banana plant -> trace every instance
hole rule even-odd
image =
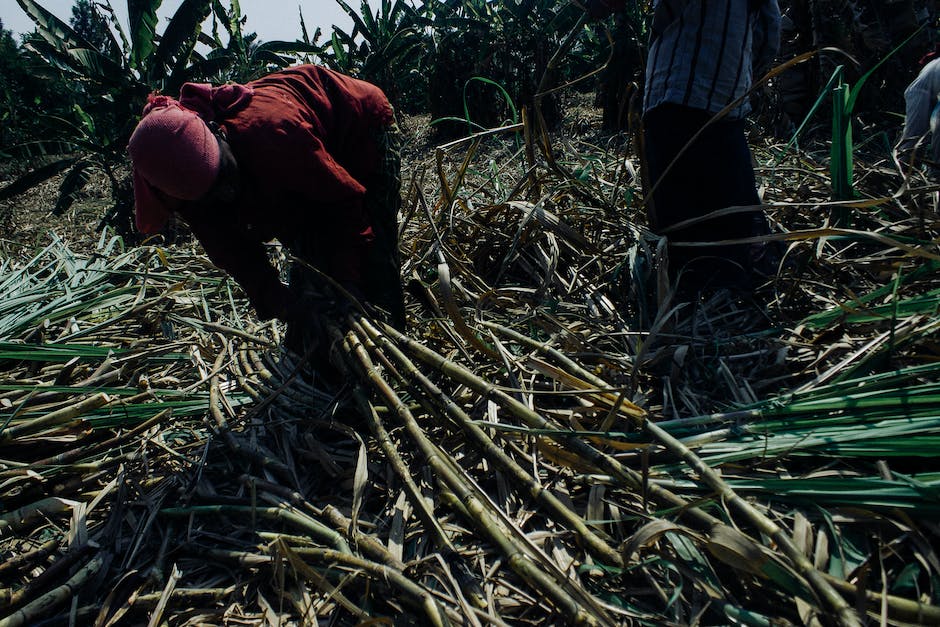
[[[203,62],[196,62],[193,67],[215,82],[231,81],[244,83],[297,62],[298,58],[303,62],[311,62],[323,57],[324,47],[316,43],[321,35],[319,27],[315,32],[312,41],[308,35],[302,12],[299,17],[302,38],[294,41],[259,41],[257,33],[244,34],[242,29],[245,19],[238,0],[231,0],[227,9],[220,0],[213,0],[213,26],[211,36],[202,34],[199,40],[212,50]],[[222,40],[219,25],[226,33],[227,43]]]
[[[331,42],[331,56],[328,60],[337,70],[354,74],[381,87],[392,102],[398,104],[417,67],[423,44],[421,29],[427,25],[413,5],[405,0],[383,0],[375,12],[368,2],[362,0],[359,11],[354,10],[345,0],[336,0],[337,4],[350,16],[354,24],[352,31],[347,33],[334,26]]]
[[[72,28],[34,0],[16,0],[36,25],[36,34],[24,46],[55,79],[68,86],[72,104],[69,117],[46,117],[40,121],[47,127],[48,140],[14,148],[12,152],[25,159],[42,153],[47,161],[0,190],[0,199],[13,197],[65,171],[54,211],[63,212],[69,207],[95,171],[103,173],[110,183],[113,206],[105,222],[124,226],[125,235],[131,235],[129,216],[132,205],[130,184],[118,172],[125,159],[126,144],[148,93],[157,89],[173,94],[183,82],[197,78],[199,69],[192,63],[204,59],[194,50],[203,24],[211,13],[211,0],[183,0],[162,33],[157,32],[157,10],[161,0],[128,0],[128,29],[124,31],[109,3],[96,3],[95,7],[103,12],[111,27],[106,34],[112,39],[105,49],[115,51],[112,55],[105,54],[82,37]]]

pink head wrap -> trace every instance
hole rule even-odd
[[[196,200],[208,192],[218,176],[220,161],[218,142],[205,122],[220,120],[245,107],[253,95],[251,86],[232,84],[216,87],[206,84],[185,83],[182,88],[179,101],[166,96],[151,94],[143,111],[143,117],[131,137],[127,148],[133,161],[137,228],[144,233],[156,233],[166,224],[171,209],[156,195],[154,189],[178,200]]]
[[[196,200],[208,192],[216,180],[220,166],[220,152],[217,140],[207,125],[195,112],[182,108],[178,102],[165,96],[152,96],[144,110],[144,115],[129,140],[128,148],[133,164],[137,228],[144,233],[155,233],[164,226],[170,214],[170,209],[153,191],[158,190],[173,198],[183,200]]]

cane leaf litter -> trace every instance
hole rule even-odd
[[[825,147],[786,150],[752,137],[764,199],[787,253],[777,275],[749,295],[718,290],[687,301],[677,297],[661,269],[664,246],[643,224],[641,168],[629,139],[510,130],[422,147],[415,131],[404,171],[402,241],[409,324],[405,334],[349,307],[324,313],[339,379],[324,381],[280,348],[283,327],[256,321],[243,295],[193,244],[127,246],[105,232],[94,245],[79,244],[53,229],[35,254],[8,253],[0,265],[0,625],[71,624],[474,624],[940,624],[940,468],[936,463],[940,434],[940,252],[937,245],[936,186],[883,155],[855,154],[855,201],[832,204]],[[834,227],[830,217],[847,207],[850,221]]]

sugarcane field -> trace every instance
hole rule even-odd
[[[940,135],[940,6],[929,0],[382,0],[281,2],[4,0],[0,4],[0,626],[575,625],[940,625]]]

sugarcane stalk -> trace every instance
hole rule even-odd
[[[834,612],[840,624],[848,626],[859,624],[856,613],[823,575],[806,557],[793,542],[790,535],[736,493],[719,475],[688,447],[652,421],[642,420],[640,426],[654,438],[662,443],[673,453],[685,461],[694,471],[698,473],[711,488],[721,495],[723,500],[733,507],[761,532],[771,537],[802,576],[806,578],[816,592]],[[601,388],[608,388],[608,384],[557,351],[548,347],[539,348],[577,373],[591,384]]]
[[[255,372],[259,374],[263,380],[271,380],[274,376],[266,366],[256,350],[248,349],[247,353]]]
[[[440,524],[433,511],[428,505],[414,479],[411,471],[399,453],[375,408],[365,395],[361,385],[353,387],[353,397],[368,420],[374,436],[385,454],[391,466],[402,482],[411,502],[422,522],[430,530],[432,543],[446,560],[459,560],[459,554]],[[351,334],[342,339],[342,344],[351,363],[341,363],[342,370],[347,373],[352,369],[366,370],[367,380],[384,382],[371,363],[364,363],[359,360],[353,339],[357,336]],[[474,600],[485,602],[476,581],[469,576],[469,571],[460,561],[462,574],[468,579],[467,583],[473,590]],[[334,326],[329,328],[330,335],[336,340],[342,338],[339,330]]]
[[[321,510],[315,507],[301,494],[295,490],[247,475],[243,475],[240,479],[243,485],[253,484],[262,491],[259,498],[274,503],[277,498],[286,500],[296,507],[301,507],[312,516],[320,516],[326,519],[341,533],[354,543],[373,559],[402,571],[406,566],[395,557],[379,542],[373,537],[351,527],[351,521],[333,506],[327,506]]]
[[[333,584],[326,575],[326,573],[321,573],[304,561],[296,548],[288,546],[283,538],[276,539],[267,550],[276,557],[275,572],[282,570],[280,565],[285,562],[289,565],[295,576],[295,580],[299,576],[310,582],[321,591],[326,599],[333,599],[361,623],[370,619],[370,614],[351,601],[341,590],[346,587],[347,580],[342,581],[339,586]],[[305,617],[311,606],[304,605]],[[282,595],[286,596],[284,591],[279,591]]]
[[[221,392],[219,374],[227,355],[224,350],[219,353],[213,367],[213,373],[210,379],[210,389],[209,410],[223,440],[232,452],[239,456],[244,455],[264,467],[288,479],[292,477],[290,469],[280,461],[270,457],[251,447],[244,446],[232,433],[220,407],[221,403]]]
[[[887,607],[889,619],[915,625],[940,625],[940,607],[892,595],[888,595],[866,589],[863,591],[866,602],[871,612],[879,615],[883,605]],[[823,577],[835,588],[845,595],[849,599],[858,599],[859,590],[856,586],[842,579],[830,575],[822,572]]]
[[[655,438],[661,442],[674,454],[682,459],[714,490],[721,495],[722,499],[741,514],[760,531],[773,539],[801,575],[807,579],[813,588],[835,613],[840,625],[853,626],[861,624],[854,610],[813,565],[783,529],[741,497],[709,466],[694,452],[673,436],[650,421],[646,421],[644,428]]]
[[[510,539],[497,518],[493,516],[486,506],[456,473],[451,465],[445,461],[447,455],[427,439],[421,431],[410,411],[393,390],[378,374],[361,341],[351,330],[347,335],[347,350],[357,358],[356,362],[366,380],[370,381],[378,393],[386,399],[388,407],[393,409],[414,439],[428,464],[439,478],[457,494],[471,515],[471,519],[501,551],[514,572],[553,602],[556,606],[574,625],[595,625],[608,624],[608,620],[602,615],[589,612],[553,578],[540,569],[526,552]]]
[[[357,530],[350,538],[369,557],[392,568],[404,570],[405,564],[392,554],[383,544],[373,537]],[[348,536],[351,529],[351,519],[342,514],[339,510],[332,505],[328,505],[323,510],[322,516],[331,522],[334,527],[343,530]]]
[[[300,364],[291,372],[285,374],[282,362],[273,367],[279,371],[280,380],[265,366],[264,361],[256,351],[250,349],[246,352],[251,365],[245,365],[246,371],[258,375],[264,383],[269,395],[255,410],[259,410],[276,400],[281,400],[302,406],[314,406],[332,401],[332,397],[309,386],[298,377],[300,370]]]
[[[374,536],[357,531],[354,537],[349,535],[349,528],[352,521],[331,505],[327,505],[323,510],[323,517],[330,521],[334,528],[345,535],[348,542],[354,542],[356,547],[366,557],[374,561],[399,570],[405,570],[406,566],[401,560],[396,557]],[[311,542],[310,538],[303,536],[289,536],[282,533],[274,533],[267,531],[259,531],[258,536],[270,542],[281,539],[287,542],[302,543],[308,546]]]
[[[175,588],[169,592],[169,603],[179,603],[188,608],[193,608],[208,603],[218,603],[233,595],[236,591],[235,585],[223,588]],[[166,596],[163,591],[132,596],[128,601],[127,612],[153,610]],[[75,616],[80,619],[92,619],[101,613],[101,606],[96,605],[80,607]]]
[[[89,412],[94,411],[111,402],[111,398],[106,393],[99,393],[92,396],[42,416],[13,425],[0,432],[0,443],[6,442],[17,437],[37,432],[49,427],[72,421]]]
[[[500,627],[506,627],[506,623],[502,621],[499,617],[485,612],[485,606],[482,608],[464,605],[462,608],[465,613],[463,614],[448,605],[443,605],[442,608],[449,619],[453,622],[462,624],[467,622],[468,617],[466,613],[472,613],[474,618],[481,618],[490,624]],[[290,551],[301,557],[313,555],[321,555],[322,549],[307,547],[291,547]],[[435,595],[439,598],[445,597],[441,591],[433,590],[425,590],[430,594]],[[471,624],[479,624],[476,620]],[[403,573],[407,579],[408,575]],[[465,589],[460,591],[466,593]]]
[[[121,374],[120,370],[115,370],[93,376],[75,383],[71,386],[77,389],[103,387],[119,378]],[[30,401],[34,403],[55,403],[60,399],[68,397],[69,392],[60,390],[38,393],[30,397]],[[62,376],[63,372],[56,373],[56,381],[52,383],[45,383],[38,386],[39,388],[47,386],[62,386],[66,385],[57,381]]]
[[[646,490],[655,500],[668,506],[678,508],[707,530],[726,525],[722,521],[689,504],[686,500],[660,486],[644,482],[641,474],[631,470],[577,437],[566,437],[561,434],[561,426],[552,423],[517,400],[466,369],[450,361],[421,344],[399,333],[388,325],[383,325],[383,330],[398,342],[404,345],[420,359],[456,380],[475,390],[486,398],[494,399],[522,420],[531,428],[552,430],[551,437],[563,446],[568,446],[591,463],[636,490]],[[857,625],[857,618],[852,610],[838,594],[819,575],[816,569],[805,570],[808,559],[802,565],[796,564],[798,569],[810,576],[814,591],[825,599],[842,625]],[[600,387],[610,387],[601,381]]]
[[[234,594],[237,589],[233,586],[223,588],[174,588],[169,595],[171,602],[179,602],[188,607],[196,606],[208,602],[219,602]],[[162,592],[139,595],[133,602],[132,609],[153,609],[164,596]]]
[[[369,419],[373,433],[387,457],[394,470],[403,483],[411,501],[426,530],[430,530],[431,541],[440,553],[444,560],[457,565],[457,575],[465,592],[477,608],[486,608],[485,597],[477,581],[473,577],[421,493],[409,469],[392,442],[391,438],[374,407],[367,400],[358,385],[354,390],[354,397],[364,413]]]
[[[285,506],[277,507],[258,507],[231,505],[207,505],[201,506],[170,508],[165,508],[160,511],[162,515],[177,517],[195,516],[246,515],[269,520],[276,520],[284,522],[309,533],[311,537],[339,552],[349,553],[350,550],[344,538],[338,533],[314,519],[299,512],[289,509]]]
[[[99,547],[93,543],[87,543],[79,547],[71,549],[57,559],[39,574],[31,578],[27,585],[13,592],[3,610],[11,611],[29,602],[30,598],[35,596],[37,591],[43,591],[49,583],[56,580],[84,558],[91,551]]]
[[[256,386],[264,386],[264,382],[249,382],[246,373],[253,373],[253,368],[247,367],[248,361],[247,351],[244,346],[239,349],[237,365],[235,369],[235,376],[240,388],[246,392],[255,402],[259,402],[263,400],[262,391],[256,388]]]
[[[82,447],[31,463],[31,468],[38,468],[44,466],[59,466],[69,464],[79,459],[87,458],[97,454],[102,451],[110,451],[118,447],[144,433],[170,415],[172,410],[166,409],[128,431],[98,444],[87,447]]]
[[[47,615],[52,609],[74,597],[80,590],[102,567],[104,560],[103,556],[99,554],[93,558],[64,583],[24,606],[12,614],[0,620],[0,627],[19,627],[32,624],[41,617]]]
[[[378,563],[370,561],[358,556],[329,549],[305,549],[296,552],[327,567],[339,564],[348,568],[359,570],[364,572],[374,579],[388,583],[400,591],[416,606],[422,609],[429,624],[439,627],[450,625],[450,621],[447,617],[447,613],[427,590],[407,577],[400,571]]]
[[[487,459],[493,462],[511,475],[526,488],[531,497],[545,507],[556,522],[573,529],[592,554],[602,562],[619,568],[623,566],[622,555],[610,546],[609,541],[601,537],[591,529],[584,520],[561,502],[553,493],[546,489],[488,436],[458,405],[425,375],[418,370],[414,363],[364,318],[360,323],[372,340],[395,358],[408,375],[418,382],[424,390],[442,406],[447,414],[469,435]]]
[[[19,508],[13,511],[0,516],[0,537],[4,536],[8,531],[19,529],[27,525],[35,519],[65,513],[78,503],[74,501],[56,497],[47,497],[31,504]]]
[[[270,566],[274,561],[274,556],[265,554],[260,554],[244,551],[238,551],[222,549],[207,549],[199,553],[209,558],[248,568],[256,568],[262,566]]]
[[[174,314],[173,319],[179,322],[198,329],[215,332],[227,336],[233,336],[255,344],[269,348],[274,348],[276,347],[270,339],[259,337],[245,331],[214,322],[195,319]]]
[[[167,301],[169,297],[166,293],[141,303],[129,309],[124,310],[115,316],[103,322],[78,331],[63,337],[59,338],[58,342],[70,342],[80,337],[92,335],[102,330],[115,325],[116,323],[125,319],[132,318],[143,312],[148,310]]]
[[[412,472],[400,455],[391,440],[390,436],[374,408],[369,402],[362,390],[357,388],[354,392],[354,397],[363,412],[367,417],[377,441],[395,472],[401,480],[417,514],[420,518],[431,538],[431,542],[438,550],[450,553],[456,553],[455,549],[427,502],[423,497],[420,489],[414,480]]]
[[[44,559],[53,553],[60,546],[62,539],[53,539],[44,543],[37,548],[31,551],[10,557],[5,561],[0,564],[0,577],[5,576],[9,571],[20,570],[28,566],[35,566],[39,561]]]
[[[410,500],[431,538],[431,542],[438,550],[456,554],[456,550],[425,499],[421,493],[421,489],[415,481],[411,470],[399,454],[379,415],[360,389],[355,389],[353,393],[355,399],[366,415],[373,430],[373,434],[392,467],[404,486]]]
[[[587,463],[599,469],[638,492],[647,489],[652,497],[664,506],[681,510],[706,529],[721,523],[719,519],[696,507],[692,507],[688,501],[669,491],[654,484],[646,486],[642,474],[625,466],[611,456],[600,451],[575,435],[566,436],[562,426],[548,420],[494,385],[416,341],[400,333],[391,326],[383,324],[381,330],[423,362],[437,369],[457,382],[465,385],[485,398],[493,400],[505,408],[531,428],[549,431],[553,440],[563,447],[569,448]]]
[[[314,544],[313,540],[307,536],[292,534],[287,534],[278,532],[257,530],[255,533],[263,540],[267,543],[271,543],[277,541],[282,540],[294,549],[298,546],[310,546]]]

